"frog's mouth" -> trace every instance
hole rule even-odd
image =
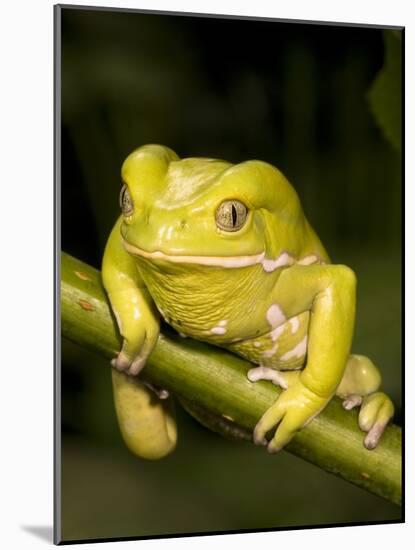
[[[149,252],[139,248],[129,243],[124,239],[122,239],[123,245],[127,252],[134,255],[137,255],[150,260],[162,260],[170,262],[183,264],[184,263],[217,267],[228,268],[237,268],[250,266],[264,263],[265,255],[265,251],[259,254],[239,256],[210,256],[188,255],[173,255],[167,254],[161,251],[157,251]]]

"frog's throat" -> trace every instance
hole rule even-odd
[[[164,260],[169,262],[182,264],[184,263],[202,265],[226,268],[237,268],[255,265],[258,264],[263,264],[265,259],[265,252],[253,255],[237,256],[230,256],[226,257],[218,256],[179,255],[170,255],[160,251],[149,252],[139,248],[129,243],[124,239],[122,239],[123,245],[127,252],[131,254],[140,256],[150,260]]]

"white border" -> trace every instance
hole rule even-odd
[[[52,294],[52,181],[53,171],[52,110],[53,2],[49,0],[21,0],[2,5],[0,41],[1,65],[1,194],[0,202],[2,227],[1,250],[2,327],[1,382],[1,447],[0,490],[2,505],[0,539],[4,548],[34,548],[47,545],[45,541],[23,530],[22,526],[52,526],[52,327],[53,317]],[[78,2],[74,0],[70,4],[90,5],[270,17],[406,26],[406,43],[407,151],[414,151],[414,110],[411,98],[415,98],[414,79],[415,25],[410,3],[406,0],[349,1],[335,2],[322,0],[279,2],[264,0],[244,3],[226,0],[163,0]],[[414,474],[411,465],[414,461],[413,404],[407,398],[407,525],[380,526],[194,538],[83,545],[83,548],[129,547],[140,543],[140,548],[203,548],[213,546],[237,548],[255,544],[264,549],[286,546],[325,549],[358,548],[375,544],[378,550],[395,546],[408,547],[404,539],[414,538]],[[415,177],[413,160],[407,158],[406,189],[407,235],[415,235],[413,209]],[[406,388],[415,387],[414,354],[408,345]],[[414,257],[407,246],[407,281],[414,281]],[[408,286],[406,299],[408,312],[414,309],[413,284]],[[284,506],[276,494],[276,506]],[[408,341],[412,327],[407,325]]]

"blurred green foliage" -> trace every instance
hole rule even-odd
[[[373,112],[386,136],[397,150],[401,152],[402,118],[402,103],[401,99],[402,93],[402,32],[398,31],[390,31],[385,33],[385,43],[386,47],[384,67],[380,72],[374,83],[370,92],[370,100]]]
[[[354,351],[370,355],[383,371],[385,387],[397,405],[397,422],[401,417],[401,167],[400,156],[385,139],[369,108],[368,90],[373,104],[386,105],[385,134],[395,143],[400,121],[400,110],[388,110],[384,85],[400,96],[399,53],[387,54],[385,70],[383,33],[380,29],[313,25],[84,10],[62,9],[62,249],[98,267],[109,231],[117,216],[121,163],[131,150],[145,143],[161,143],[172,147],[180,156],[211,156],[237,162],[257,157],[277,165],[295,185],[307,215],[335,261],[349,265],[358,273],[359,293]],[[229,443],[201,427],[183,411],[179,410],[179,446],[174,455],[158,463],[145,463],[130,455],[119,437],[112,403],[109,367],[102,360],[67,342],[62,341],[62,419],[63,441],[62,502],[64,539],[109,537],[390,520],[400,519],[400,509],[283,452],[273,457],[249,445]],[[386,44],[394,42],[393,31],[385,31]],[[377,115],[385,107],[373,107]]]

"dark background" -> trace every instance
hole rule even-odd
[[[396,423],[401,421],[401,167],[399,147],[389,137],[369,98],[369,92],[387,57],[390,41],[397,40],[396,31],[362,28],[69,9],[62,9],[62,249],[99,268],[106,239],[119,212],[120,167],[125,157],[135,148],[146,143],[162,143],[172,148],[181,156],[210,156],[237,162],[255,158],[276,164],[296,187],[307,215],[335,262],[347,264],[357,272],[359,289],[354,352],[367,354],[382,368],[384,387],[397,405]],[[141,461],[130,454],[121,441],[112,404],[110,368],[106,361],[62,340],[62,522],[64,539],[132,536],[389,520],[401,518],[401,509],[284,452],[272,457],[251,445],[228,442],[202,428],[183,411],[178,411],[179,445],[173,456],[156,463]],[[400,100],[400,80],[395,85]]]

